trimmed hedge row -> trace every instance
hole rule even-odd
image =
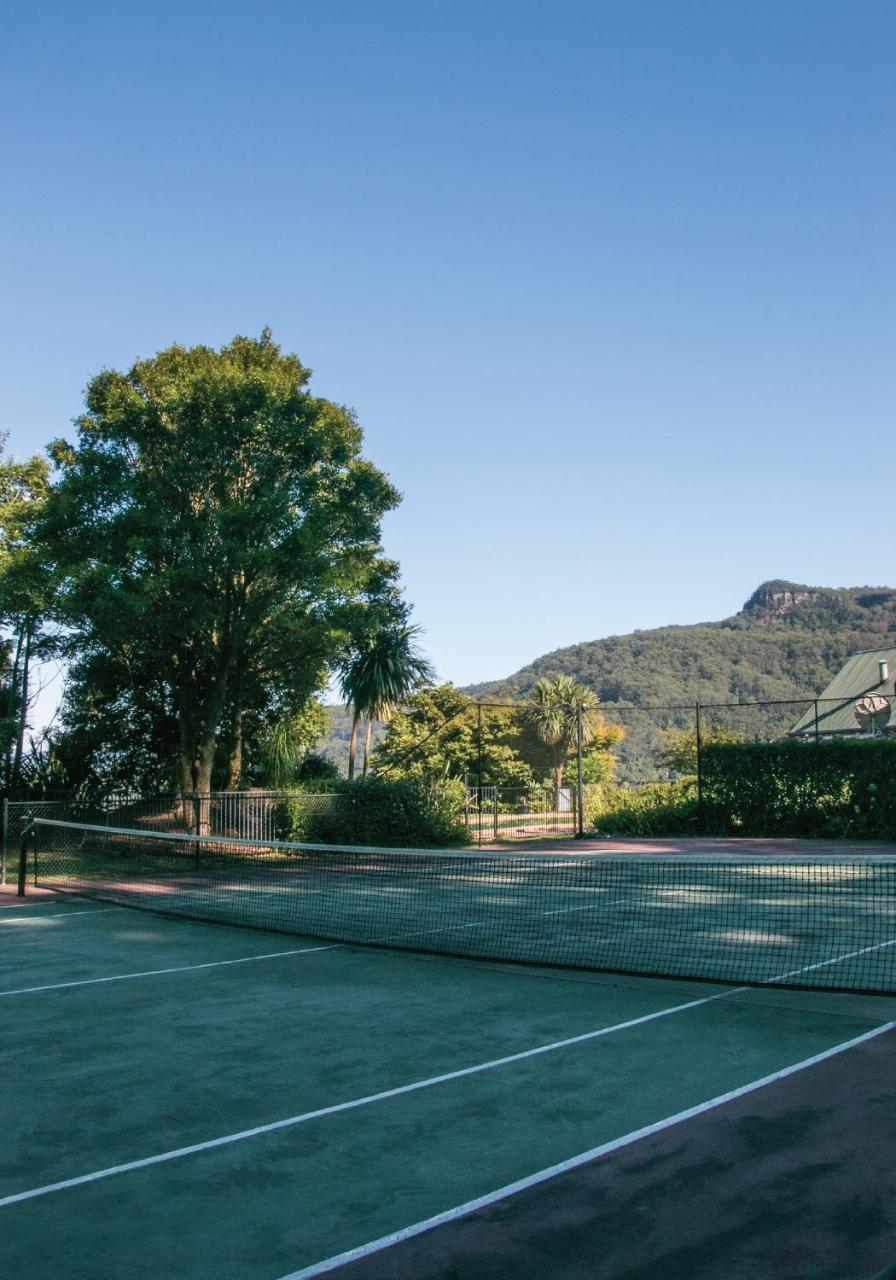
[[[771,743],[706,744],[702,752],[703,825],[706,833],[753,836],[802,836],[857,839],[896,838],[896,739],[860,740],[836,739],[818,744],[787,740]]]
[[[282,826],[285,839],[313,843],[351,844],[394,847],[437,847],[468,844],[469,835],[464,819],[465,790],[461,782],[453,781],[426,782],[421,780],[395,782],[372,780],[355,784],[341,783],[328,787],[326,793],[295,790],[284,803]]]

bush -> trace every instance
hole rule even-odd
[[[697,802],[696,779],[686,778],[672,782],[648,784],[634,788],[612,787],[586,789],[585,815],[586,823],[595,833],[635,837],[692,834],[699,833],[699,815]]]
[[[464,819],[465,789],[459,781],[431,782],[415,779],[397,782],[374,780],[350,784],[345,782],[329,786],[325,792],[294,790],[284,803],[284,832],[286,839],[311,843],[373,845],[392,847],[434,847],[466,844],[469,838]]]
[[[819,743],[790,740],[761,744],[708,744],[702,753],[702,781],[705,829],[711,833],[751,836],[804,836],[859,839],[896,838],[896,740],[836,739]]]

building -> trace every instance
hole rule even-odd
[[[896,646],[860,652],[851,656],[815,702],[789,731],[789,736],[804,739],[843,737],[896,736]]]

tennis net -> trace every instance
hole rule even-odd
[[[333,941],[485,959],[752,985],[770,984],[883,993],[896,992],[896,861],[893,857],[764,859],[743,856],[678,858],[644,855],[374,849],[251,841],[134,830],[38,819],[28,869],[39,886],[169,915],[251,927]]]

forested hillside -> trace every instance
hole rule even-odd
[[[852,652],[896,642],[896,589],[887,587],[835,589],[812,587],[777,580],[761,584],[738,613],[722,621],[658,628],[586,642],[550,652],[503,680],[470,685],[463,692],[489,702],[524,701],[538,677],[565,673],[596,691],[608,720],[623,724],[627,736],[620,749],[620,776],[624,781],[654,777],[655,755],[666,728],[689,727],[690,713],[668,716],[636,711],[646,707],[794,699],[811,699],[819,693]],[[768,718],[725,712],[725,725],[748,736],[768,726]],[[349,719],[334,708],[334,739],[322,745],[338,760],[344,753]],[[800,709],[782,708],[773,723],[785,728],[796,719]]]
[[[896,631],[896,590],[889,588],[816,589],[776,580],[759,586],[739,613],[723,621],[662,628],[596,640],[553,651],[505,679],[468,686],[464,692],[487,701],[524,698],[538,677],[562,672],[571,674],[596,691],[602,702],[634,705],[763,700],[816,696],[851,652],[893,642]]]

